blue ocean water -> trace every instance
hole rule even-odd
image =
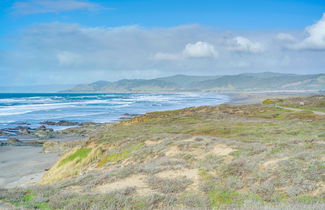
[[[216,105],[227,102],[229,100],[228,96],[215,94],[146,94],[124,93],[100,94],[65,94],[61,93],[45,94],[36,94],[0,93],[0,129],[11,127],[15,127],[24,123],[31,124],[27,126],[34,128],[39,126],[39,123],[46,120],[55,121],[63,120],[79,122],[95,122],[100,123],[117,121],[124,113],[135,114],[142,114],[147,112],[168,110],[195,106],[204,105]]]

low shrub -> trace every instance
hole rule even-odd
[[[187,187],[188,185],[192,183],[192,181],[188,179],[184,178],[169,179],[165,178],[160,178],[153,176],[151,176],[147,181],[149,185],[149,187],[162,193],[168,194],[169,193],[178,193],[184,191]]]
[[[207,193],[208,196],[210,201],[210,205],[213,207],[219,207],[224,205],[239,204],[240,204],[241,200],[240,194],[234,191],[232,191],[225,189],[220,189],[216,187],[211,191]]]
[[[201,195],[192,193],[187,193],[183,195],[182,196],[179,202],[184,206],[188,208],[208,208],[209,206],[209,198],[206,196]]]

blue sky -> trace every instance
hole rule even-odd
[[[0,6],[0,85],[14,85],[68,83],[82,83],[100,79],[115,80],[125,78],[148,78],[170,75],[176,73],[213,75],[249,72],[272,71],[294,73],[323,73],[325,50],[325,27],[324,23],[325,1],[318,0],[258,0],[213,0],[109,0],[105,1],[67,0],[2,0]]]

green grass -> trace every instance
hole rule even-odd
[[[144,145],[140,143],[141,144],[134,145],[130,147],[123,151],[116,153],[109,154],[105,156],[105,157],[101,159],[97,165],[97,167],[101,167],[105,165],[106,163],[111,162],[116,162],[127,158],[131,156],[132,152],[137,150],[141,148]]]
[[[271,155],[279,153],[283,152],[283,149],[282,148],[273,148],[270,153],[271,154],[273,154]]]
[[[101,167],[105,165],[106,163],[111,162],[116,162],[127,158],[130,157],[131,153],[129,151],[125,151],[123,152],[110,154],[105,156],[98,164],[97,167]]]
[[[239,204],[240,202],[240,194],[236,192],[225,189],[221,189],[215,188],[215,189],[207,193],[210,200],[210,203],[212,207],[219,207],[223,205],[235,204]]]
[[[20,202],[12,202],[8,199],[3,199],[15,206],[19,207],[21,206],[26,207],[29,209],[35,209],[46,210],[50,210],[48,203],[49,202],[37,202],[34,200],[35,196],[35,193],[31,190],[27,190],[23,196]]]
[[[296,199],[300,202],[305,203],[314,203],[321,202],[325,202],[325,198],[317,197],[313,196],[309,196],[305,195],[304,196],[300,196]]]
[[[266,105],[274,103],[275,102],[271,99],[265,99],[262,103],[262,104]]]
[[[31,201],[31,200],[33,197],[34,196],[30,190],[29,192],[28,192],[23,196],[23,200],[24,202],[28,202]]]
[[[91,151],[93,149],[89,148],[82,148],[78,150],[77,151],[61,161],[59,164],[59,167],[63,165],[76,159],[82,160],[82,159],[86,158]]]

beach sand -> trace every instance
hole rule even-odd
[[[47,154],[41,153],[42,147],[24,146],[4,146],[0,148],[0,188],[6,188],[23,187],[35,184],[39,181],[45,172],[45,170],[49,168],[58,160],[59,156],[58,154]]]

